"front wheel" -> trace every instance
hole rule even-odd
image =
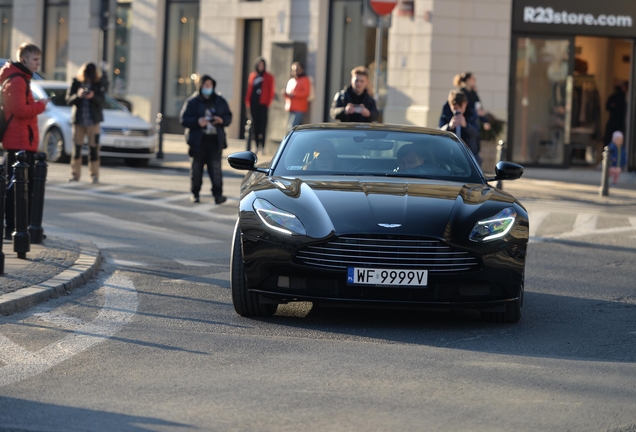
[[[53,127],[46,132],[44,139],[44,144],[47,155],[47,159],[52,162],[67,163],[70,161],[70,156],[66,154],[64,146],[64,138],[62,133],[57,127]]]
[[[276,312],[278,305],[274,304],[264,304],[259,301],[258,295],[248,291],[247,281],[245,275],[242,249],[241,244],[241,234],[239,224],[237,220],[232,243],[232,252],[230,265],[231,269],[231,274],[230,281],[233,303],[235,310],[239,315],[244,316],[266,317],[271,316]]]

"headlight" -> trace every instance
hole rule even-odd
[[[469,237],[471,241],[480,242],[484,242],[500,238],[506,235],[511,229],[514,224],[517,214],[513,207],[505,209],[493,217],[479,221],[474,226]]]
[[[293,214],[277,208],[269,202],[263,199],[259,198],[254,201],[253,206],[256,213],[266,226],[278,232],[288,235],[297,234],[302,235],[306,235],[306,230],[301,221]]]

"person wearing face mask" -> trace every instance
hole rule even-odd
[[[248,83],[245,101],[246,106],[249,111],[252,121],[252,135],[256,142],[256,153],[263,152],[266,141],[266,132],[268,120],[268,110],[275,96],[275,81],[273,76],[266,71],[266,62],[264,58],[258,57],[255,63],[255,70],[248,76]]]
[[[14,230],[14,189],[10,182],[13,175],[13,166],[17,160],[15,155],[20,151],[26,151],[27,163],[29,164],[28,177],[29,208],[27,213],[30,218],[34,180],[33,180],[35,155],[38,150],[39,134],[37,116],[44,111],[49,100],[45,99],[36,102],[30,90],[30,82],[34,72],[39,69],[42,55],[40,48],[35,45],[24,43],[17,50],[18,61],[8,61],[0,71],[0,83],[2,87],[3,105],[6,128],[2,143],[5,152],[4,163],[4,169],[5,175],[8,180],[5,205],[6,225],[5,238],[11,238],[11,234]]]
[[[335,95],[330,112],[332,119],[344,122],[375,122],[379,115],[375,101],[367,91],[369,71],[365,66],[358,66],[351,71],[351,84]]]
[[[191,202],[200,204],[200,191],[202,186],[204,166],[206,167],[212,184],[212,194],[216,204],[221,204],[227,200],[223,193],[223,185],[221,161],[222,150],[227,148],[225,129],[232,122],[232,114],[226,101],[216,90],[216,81],[208,75],[202,75],[199,81],[199,88],[184,104],[180,114],[181,125],[185,127],[185,133],[186,141],[189,146],[189,155],[192,159],[191,164]]]

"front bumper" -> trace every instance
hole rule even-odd
[[[154,135],[145,137],[133,137],[119,136],[107,134],[101,134],[100,139],[100,155],[106,157],[135,158],[149,159],[154,157],[156,152],[156,139]]]
[[[480,265],[479,270],[447,273],[429,272],[427,287],[394,287],[347,284],[347,270],[322,269],[296,263],[293,258],[296,250],[292,247],[254,237],[242,235],[246,278],[250,291],[277,302],[308,301],[357,305],[368,304],[384,304],[398,307],[472,308],[483,310],[500,310],[505,304],[518,298],[525,266],[526,244],[516,244],[479,257]],[[280,276],[288,278],[281,283]]]

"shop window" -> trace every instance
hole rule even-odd
[[[0,58],[9,59],[12,57],[13,53],[10,52],[11,48],[12,16],[12,0],[0,0]]]
[[[45,11],[45,30],[43,70],[47,78],[55,80],[66,81],[66,70],[68,55],[69,27],[69,6],[68,1],[57,1],[51,0],[46,2]]]
[[[130,47],[130,38],[132,19],[132,15],[131,0],[118,0],[116,8],[115,27],[115,37],[112,74],[113,74],[113,84],[111,89],[112,93],[119,96],[123,96],[126,94],[128,82],[128,70]]]
[[[163,109],[164,121],[169,126],[176,121],[178,127],[178,116],[185,100],[196,90],[196,58],[198,39],[199,2],[170,0],[168,6],[166,17],[167,25],[165,44],[164,95]]]

